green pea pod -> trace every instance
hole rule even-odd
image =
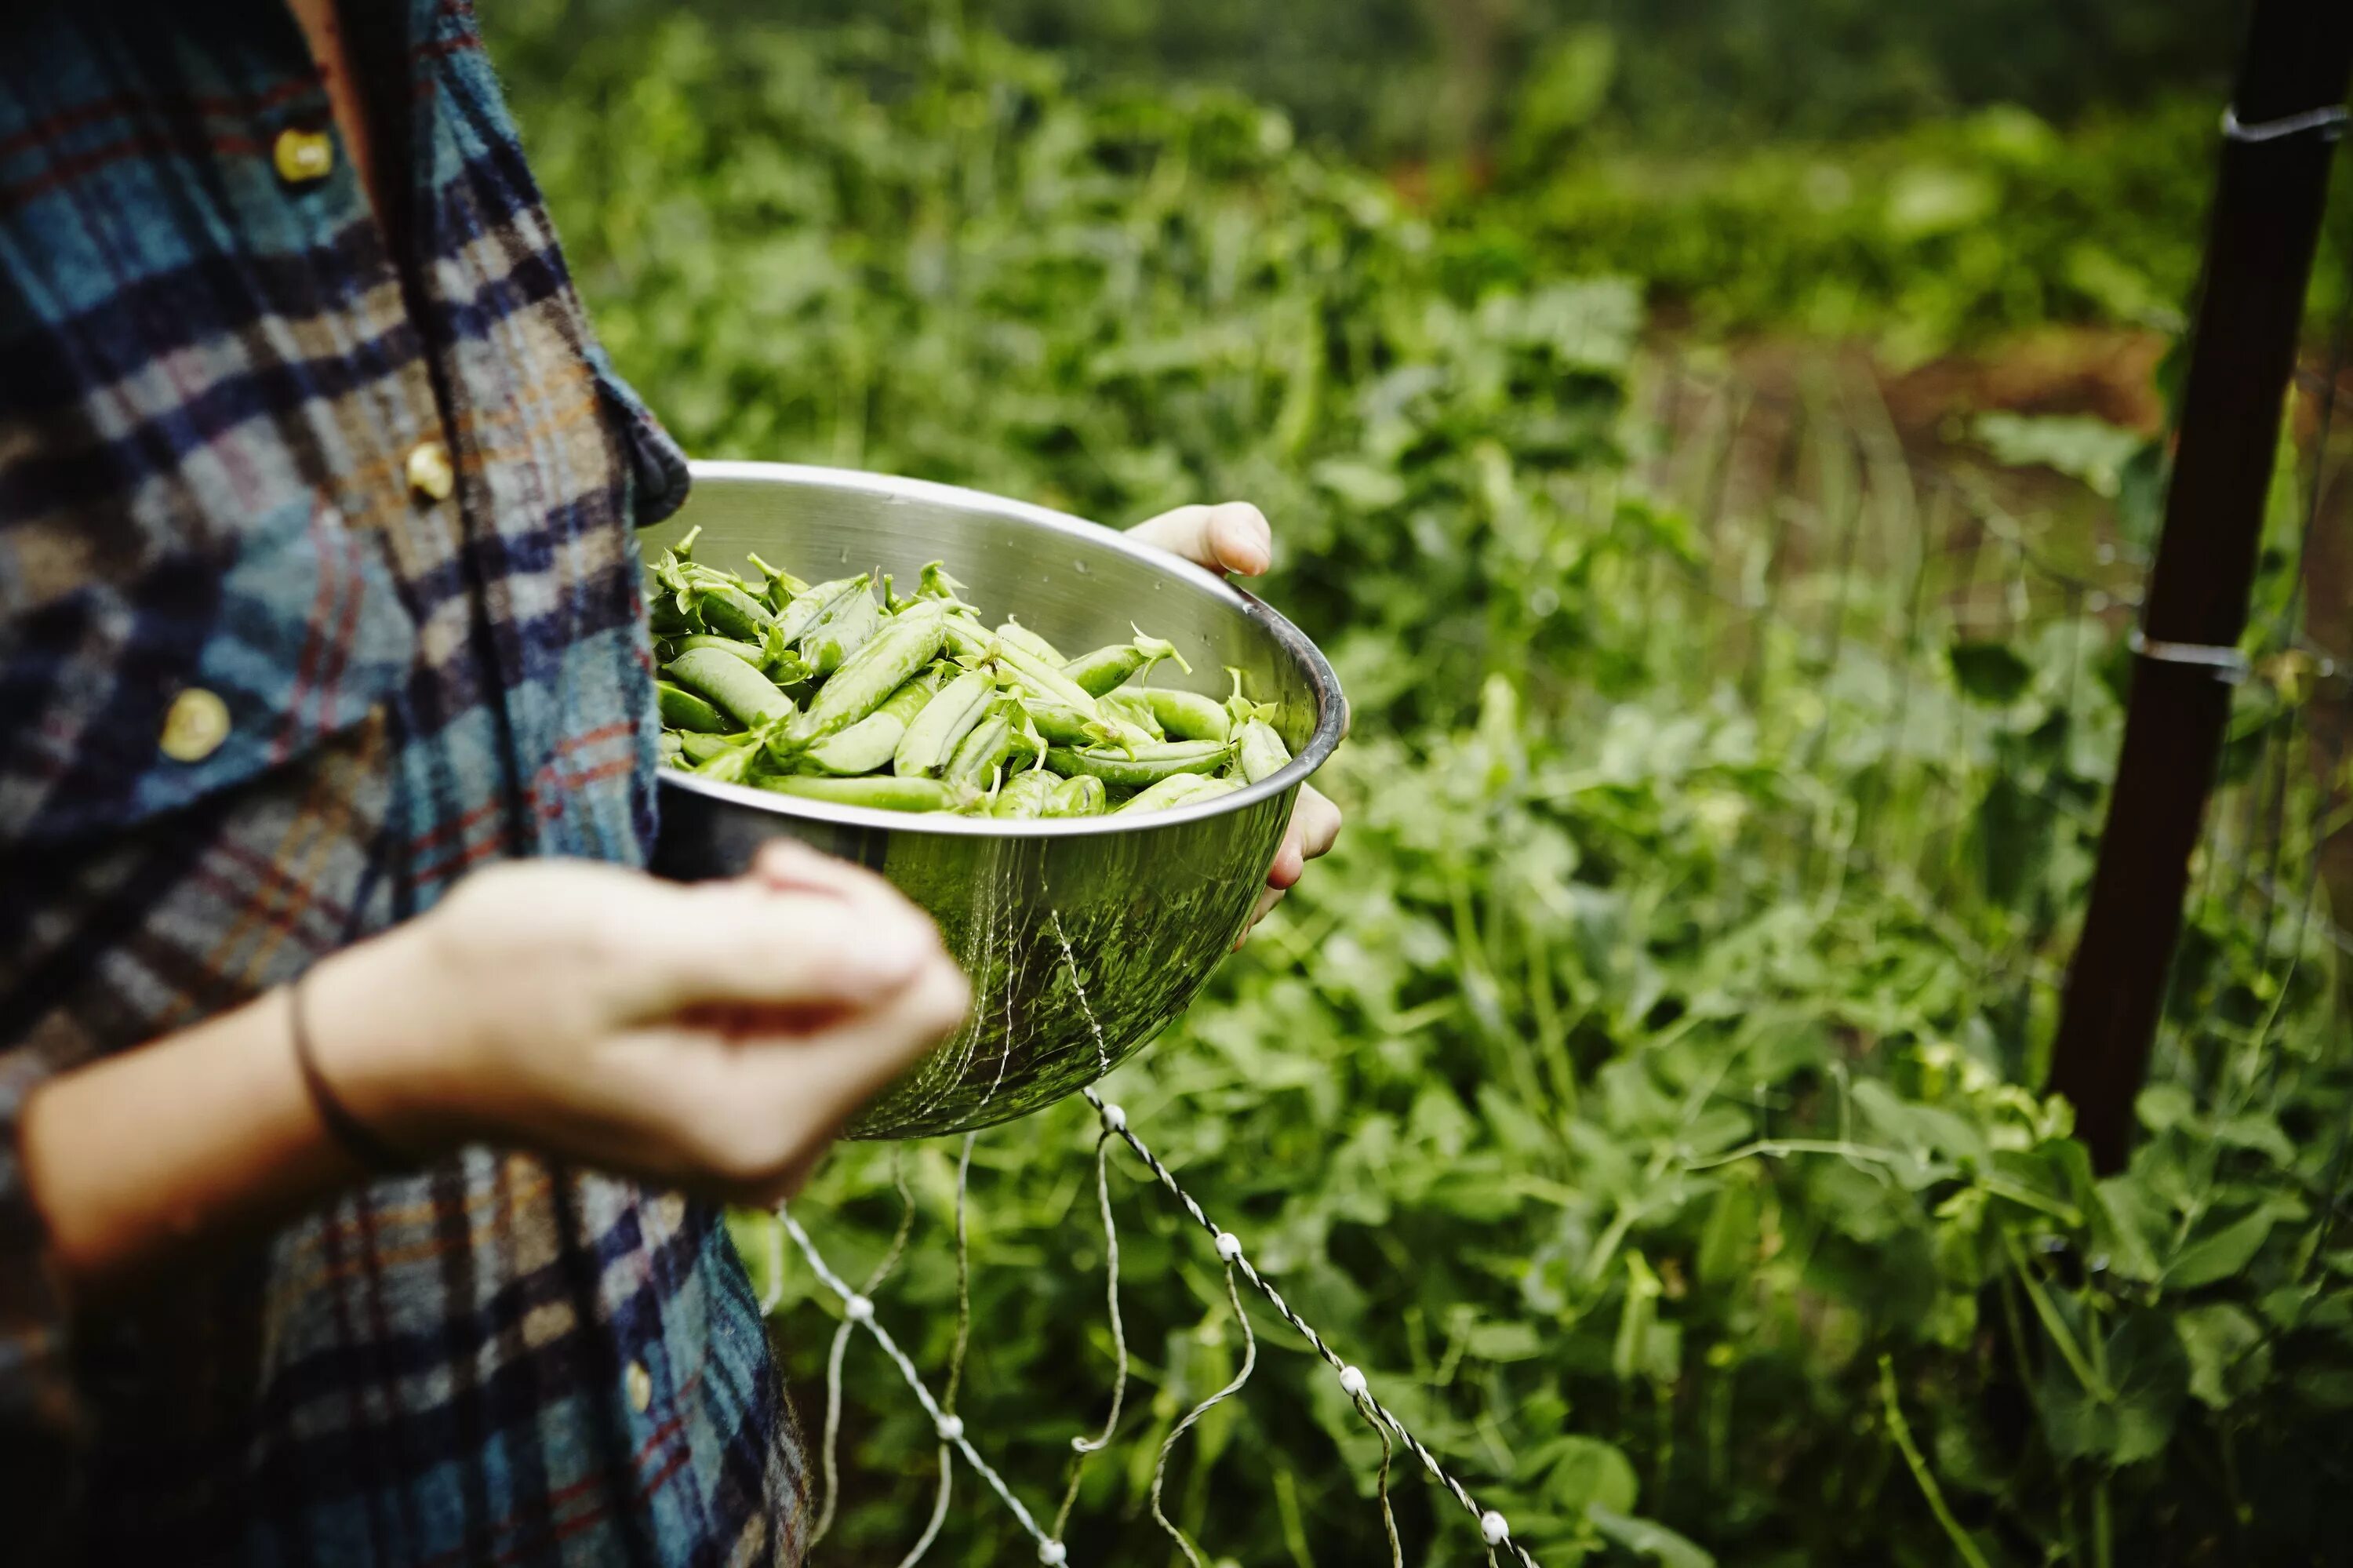
[[[956,789],[937,779],[881,775],[845,778],[793,775],[760,779],[757,787],[777,793],[865,809],[910,812],[935,812],[970,810],[976,800],[973,791]]]
[[[1254,718],[1242,725],[1235,738],[1235,758],[1244,779],[1253,785],[1278,772],[1292,760],[1288,747],[1276,731],[1262,719]]]
[[[993,680],[985,673],[967,670],[944,685],[909,725],[894,753],[893,770],[902,777],[926,777],[937,775],[955,748],[984,717],[996,688]]]
[[[672,636],[691,632],[695,630],[693,621],[674,593],[666,592],[652,599],[648,605],[649,627],[658,636]]]
[[[1113,719],[1133,726],[1149,742],[1164,741],[1169,737],[1159,718],[1141,691],[1132,688],[1118,688],[1098,696],[1097,702],[1107,721]]]
[[[1175,774],[1144,789],[1116,809],[1112,814],[1146,814],[1188,805],[1232,792],[1240,786],[1227,779],[1192,774]]]
[[[1167,736],[1176,739],[1225,742],[1230,738],[1231,719],[1224,703],[1193,692],[1149,687],[1134,689],[1134,696],[1141,698]]]
[[[719,635],[758,642],[775,618],[769,609],[733,582],[705,587],[702,591],[701,610],[704,623]]]
[[[1038,659],[983,629],[977,621],[953,613],[948,620],[949,649],[962,659],[994,662],[1035,696],[1074,709],[1089,720],[1102,717],[1092,695],[1081,689],[1052,664]]]
[[[748,728],[788,717],[795,710],[791,699],[763,673],[731,654],[709,648],[697,648],[684,652],[664,668],[663,673],[679,685],[716,705]]]
[[[1008,643],[1019,648],[1032,657],[1058,669],[1066,662],[1064,656],[1045,638],[1019,625],[1016,619],[1010,617],[996,629],[996,635]]]
[[[917,595],[918,599],[935,599],[951,607],[968,610],[972,609],[963,599],[964,585],[946,572],[942,562],[936,560],[924,565],[919,575]]]
[[[723,753],[744,746],[749,737],[743,734],[721,735],[689,732],[678,736],[686,763],[693,767],[700,767]]]
[[[869,580],[864,575],[814,584],[779,610],[776,621],[785,641],[791,644],[805,637],[827,612],[845,601],[849,595],[865,592]]]
[[[760,668],[779,686],[790,686],[811,679],[815,673],[799,651],[785,635],[782,624],[771,624],[760,652]]]
[[[691,634],[677,639],[671,645],[670,659],[698,648],[712,648],[733,655],[757,668],[762,667],[763,658],[761,648],[755,644],[728,636],[706,634]]]
[[[1137,748],[1134,755],[1104,748],[1055,747],[1049,752],[1049,765],[1064,775],[1087,774],[1103,779],[1107,785],[1127,788],[1145,788],[1177,773],[1212,774],[1227,759],[1230,749],[1226,744],[1197,741],[1172,741]]]
[[[818,679],[832,673],[881,629],[885,619],[867,586],[868,579],[860,578],[856,593],[846,596],[822,614],[799,643],[801,654]]]
[[[1018,773],[998,789],[991,814],[1003,819],[1030,819],[1043,816],[1056,793],[1065,781],[1050,771],[1041,768],[1033,768]]]
[[[944,612],[927,604],[892,619],[847,658],[817,692],[807,708],[785,731],[787,747],[802,747],[845,729],[873,714],[938,656],[945,644]]]
[[[730,731],[739,727],[711,703],[696,694],[666,681],[657,681],[659,715],[665,726],[677,729],[713,734]]]
[[[766,578],[764,596],[771,609],[780,610],[798,597],[808,592],[811,585],[790,573],[771,566],[754,553],[747,553],[747,561]]]
[[[1039,742],[1025,729],[1017,700],[1003,696],[993,703],[987,715],[956,747],[942,773],[949,781],[986,788],[1001,769],[1033,762],[1038,758]]]
[[[1226,669],[1233,683],[1233,693],[1223,705],[1228,714],[1230,726],[1235,729],[1253,720],[1271,720],[1278,715],[1278,705],[1253,703],[1244,694],[1245,676],[1240,669],[1229,666]]]
[[[659,735],[658,744],[659,760],[665,763],[677,763],[682,756],[684,749],[682,739],[679,735],[666,731]]]
[[[1120,686],[1160,661],[1172,660],[1188,674],[1191,671],[1172,642],[1146,636],[1138,630],[1134,642],[1110,645],[1083,655],[1062,665],[1062,673],[1088,694],[1099,696]]]
[[[1056,788],[1042,814],[1049,819],[1074,818],[1104,814],[1108,806],[1108,789],[1101,779],[1086,774],[1063,779]]]
[[[1039,734],[1050,742],[1073,746],[1099,746],[1125,750],[1163,738],[1120,715],[1105,710],[1100,719],[1090,719],[1074,709],[1025,694],[1022,698],[1024,713]]]
[[[819,771],[843,777],[874,772],[889,764],[909,724],[933,697],[935,687],[927,673],[920,673],[906,682],[870,715],[808,747],[803,759]]]

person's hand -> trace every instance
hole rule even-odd
[[[840,1124],[865,1100],[961,1023],[969,989],[925,916],[877,876],[782,841],[766,845],[747,877],[684,886],[597,863],[543,859],[496,865],[469,877],[426,916],[322,965],[306,995],[318,1062],[332,1088],[373,1130],[411,1152],[470,1140],[520,1146],[727,1200],[765,1203],[796,1189]]]
[[[1249,577],[1263,575],[1271,566],[1271,530],[1261,509],[1247,503],[1233,502],[1212,505],[1187,505],[1160,515],[1129,529],[1130,535],[1213,571]],[[1268,885],[1250,916],[1253,928],[1303,874],[1306,862],[1330,851],[1343,824],[1339,808],[1310,786],[1301,787],[1288,832],[1269,872]]]

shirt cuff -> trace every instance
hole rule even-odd
[[[660,523],[677,512],[688,496],[691,482],[686,456],[630,386],[617,374],[601,344],[592,343],[586,351],[607,415],[621,437],[631,470],[633,524],[641,529]]]

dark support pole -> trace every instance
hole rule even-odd
[[[2353,57],[2353,5],[2344,0],[2257,0],[2226,132],[2180,411],[2179,439],[2162,533],[2147,594],[2122,747],[2083,936],[2071,964],[2050,1087],[2073,1102],[2079,1132],[2104,1172],[2123,1167],[2179,932],[2188,874],[2227,722],[2278,434]]]

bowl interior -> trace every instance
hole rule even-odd
[[[939,559],[992,627],[1012,617],[1072,657],[1143,631],[1172,641],[1191,670],[1163,662],[1145,678],[1152,684],[1191,689],[1222,697],[1232,690],[1227,669],[1240,669],[1250,696],[1277,707],[1274,725],[1306,771],[1338,734],[1341,697],[1327,665],[1304,637],[1265,606],[1201,568],[1062,514],[976,492],[855,471],[771,464],[698,462],[690,501],[678,515],[639,535],[649,559],[698,526],[695,558],[725,568],[750,571],[750,555],[812,581],[879,569],[909,587],[924,564]]]

